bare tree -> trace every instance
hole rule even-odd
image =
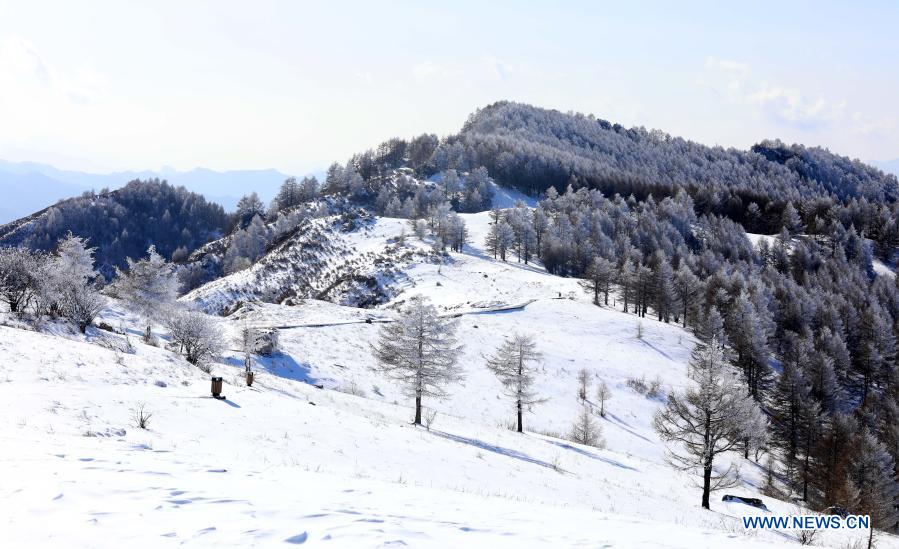
[[[455,337],[458,321],[440,317],[435,308],[420,296],[414,296],[396,322],[386,324],[382,326],[378,343],[371,347],[378,363],[376,369],[402,384],[406,395],[415,399],[415,425],[422,425],[422,397],[444,398],[446,394],[444,390],[445,385],[462,379],[462,373],[457,367],[457,360],[461,350]]]
[[[533,405],[546,401],[537,397],[534,387],[536,380],[536,366],[543,357],[537,349],[533,337],[528,335],[514,334],[506,339],[495,355],[487,361],[487,367],[497,376],[504,387],[507,395],[515,401],[517,415],[517,429],[519,433],[523,432],[523,411]]]
[[[250,373],[252,369],[252,356],[256,349],[257,343],[257,331],[245,324],[238,333],[237,338],[237,343],[244,356],[244,365],[246,373]]]
[[[578,381],[578,391],[577,395],[579,400],[586,401],[589,390],[589,373],[586,368],[582,368],[578,373],[577,379]]]
[[[600,405],[600,416],[605,418],[605,414],[604,407],[606,402],[612,398],[612,394],[610,389],[604,380],[600,380],[600,381],[597,387],[597,399]]]
[[[656,413],[652,424],[662,439],[673,444],[667,451],[669,463],[680,470],[702,473],[702,506],[708,510],[710,491],[735,485],[735,469],[732,463],[724,472],[716,473],[713,468],[715,458],[724,452],[742,448],[743,442],[763,436],[766,428],[764,416],[758,406],[733,374],[727,370],[723,347],[714,337],[708,345],[698,346],[691,361],[690,375],[697,385],[677,394],[669,395],[667,405]]]

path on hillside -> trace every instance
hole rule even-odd
[[[335,322],[294,324],[284,325],[259,325],[260,328],[271,328],[280,330],[328,327],[367,323],[371,324],[378,323],[392,323],[396,319],[388,318],[370,318],[349,320]],[[539,300],[537,297],[517,304],[509,305],[501,305],[464,311],[446,313],[439,316],[444,317],[459,317],[465,315],[471,315],[523,310],[528,306]],[[561,299],[559,298],[549,298],[552,299]]]

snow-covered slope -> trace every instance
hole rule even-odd
[[[670,468],[649,421],[669,390],[684,387],[693,338],[677,326],[642,319],[643,337],[637,337],[637,317],[592,305],[575,280],[550,276],[539,266],[493,260],[481,247],[489,218],[487,214],[465,215],[473,243],[466,252],[436,262],[428,243],[407,236],[403,246],[392,242],[406,222],[383,218],[337,237],[347,256],[363,258],[392,246],[407,260],[394,268],[392,291],[381,306],[364,310],[306,298],[291,306],[256,303],[248,293],[235,313],[217,320],[231,336],[247,323],[279,327],[283,353],[257,361],[258,381],[249,389],[241,382],[242,358],[231,350],[212,371],[225,378],[225,402],[209,398],[209,376],[169,352],[132,340],[134,353],[103,348],[98,330],[83,338],[51,325],[50,334],[0,326],[0,454],[6,475],[0,486],[3,537],[14,547],[66,547],[271,546],[306,543],[342,547],[405,545],[416,547],[776,547],[796,540],[792,533],[744,531],[738,517],[762,511],[714,499],[712,512],[701,510],[695,478]],[[395,317],[395,308],[413,294],[424,294],[446,315],[458,315],[465,383],[450,387],[448,400],[424,402],[438,414],[429,429],[411,427],[411,403],[387,380],[372,371],[371,349],[382,323]],[[547,400],[525,417],[527,434],[509,431],[512,408],[483,364],[505,335],[518,331],[534,334],[544,357],[538,390]],[[603,449],[581,446],[556,437],[568,431],[577,411],[576,376],[580,367],[589,370],[593,387],[602,378],[614,393],[601,424],[606,445]],[[795,506],[760,495],[761,471],[753,462],[742,463],[744,484],[730,492],[763,498],[773,514],[795,513]],[[139,332],[138,320],[113,301],[102,319],[114,327]],[[660,381],[660,393],[650,397],[629,388],[629,380]],[[142,405],[153,414],[149,430],[136,429],[131,414]],[[226,295],[224,278],[188,296]],[[820,542],[839,548],[852,541],[849,535],[829,532]],[[896,541],[887,535],[880,543],[888,547]]]
[[[277,244],[249,268],[215,280],[187,294],[181,301],[194,304],[210,313],[230,312],[243,303],[250,301],[282,302],[305,298],[329,299],[338,303],[373,305],[384,302],[395,293],[394,286],[403,276],[400,268],[414,260],[425,261],[431,254],[427,248],[406,248],[398,246],[392,241],[405,227],[404,220],[391,220],[379,223],[367,216],[349,221],[336,215],[306,221],[285,240]]]

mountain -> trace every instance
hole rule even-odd
[[[769,203],[782,203],[819,197],[840,200],[855,198],[894,201],[899,197],[899,184],[895,176],[819,148],[793,145],[789,156],[764,155],[762,150],[791,149],[778,141],[765,142],[748,151],[705,146],[658,130],[627,128],[595,117],[550,110],[512,102],[499,102],[472,113],[460,133],[443,141],[434,159],[437,168],[483,165],[498,182],[535,194],[554,186],[561,192],[569,184],[600,189],[606,194],[668,196],[680,187],[715,208],[733,200],[740,203],[730,214],[737,215],[740,208],[754,201],[763,209]],[[796,170],[788,158],[803,158],[808,169]]]
[[[73,196],[89,190],[99,191],[105,188],[116,189],[133,180],[163,179],[175,186],[183,186],[189,190],[203,195],[210,201],[220,204],[228,211],[233,211],[240,197],[255,190],[266,203],[274,197],[280,184],[289,176],[273,169],[261,170],[241,170],[220,172],[198,167],[189,171],[179,171],[166,167],[158,171],[129,171],[100,174],[63,170],[44,164],[29,162],[9,162],[0,160],[0,186],[5,192],[7,198],[0,207],[0,223],[4,223],[27,215],[55,201]]]
[[[95,259],[101,273],[110,278],[116,267],[124,267],[126,257],[141,258],[151,244],[165,257],[170,259],[179,248],[184,256],[199,246],[222,236],[230,227],[231,220],[220,205],[210,202],[200,195],[158,180],[148,181],[133,181],[121,188],[99,194],[88,194],[60,201],[27,217],[0,226],[0,246],[23,246],[34,250],[53,251],[58,241],[69,232],[89,240],[89,245],[97,249]]]
[[[0,243],[48,251],[70,229],[100,248],[101,269],[152,244],[174,260],[182,291],[176,303],[162,295],[156,315],[146,311],[145,294],[127,284],[99,296],[86,282],[30,273],[53,273],[69,256],[29,255],[26,250],[3,250],[0,301],[13,299],[26,310],[13,313],[0,309],[0,413],[29,419],[0,423],[0,437],[24,450],[6,464],[28,505],[8,511],[13,523],[47,519],[48,508],[80,520],[51,521],[50,533],[73,540],[127,538],[140,514],[155,539],[189,540],[200,531],[205,541],[220,545],[336,539],[340,545],[419,544],[427,536],[450,545],[780,546],[808,540],[806,533],[746,530],[739,517],[831,512],[835,506],[873,517],[879,531],[899,532],[899,287],[893,269],[899,241],[897,178],[869,165],[814,147],[770,139],[740,151],[706,146],[643,127],[629,129],[587,116],[503,102],[476,111],[456,135],[397,137],[333,166],[322,185],[306,180],[286,184],[271,207],[244,203],[236,216],[184,189],[153,180],[129,183],[124,189],[72,198],[0,228]],[[523,386],[494,374],[503,364],[524,375],[524,359],[495,358],[517,333],[531,338],[539,355]],[[820,531],[815,542],[836,547],[862,546],[868,531]],[[209,374],[223,379],[227,399],[208,398]],[[279,350],[252,353],[254,331]],[[636,531],[609,534],[606,528],[576,528],[573,524],[605,524],[617,533],[628,520]],[[166,268],[152,271],[147,287],[171,281]],[[408,425],[417,396],[424,408],[420,425]],[[77,296],[94,296],[103,306],[86,310]],[[881,546],[899,546],[899,538],[877,534]],[[397,362],[426,370],[397,374]],[[708,492],[719,480],[732,490]],[[90,478],[71,486],[58,478]],[[258,375],[250,388],[243,369]]]

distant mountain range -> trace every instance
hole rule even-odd
[[[58,200],[71,197],[92,189],[99,190],[105,187],[112,189],[118,188],[135,179],[165,179],[171,184],[185,187],[189,190],[203,195],[209,200],[220,204],[228,211],[233,210],[240,197],[255,190],[266,204],[276,194],[278,187],[289,176],[274,169],[258,170],[240,170],[220,172],[202,168],[198,168],[184,172],[165,167],[158,171],[129,171],[101,174],[62,170],[49,165],[30,162],[11,162],[0,160],[0,185],[4,198],[0,205],[0,224],[20,218],[43,208]]]

